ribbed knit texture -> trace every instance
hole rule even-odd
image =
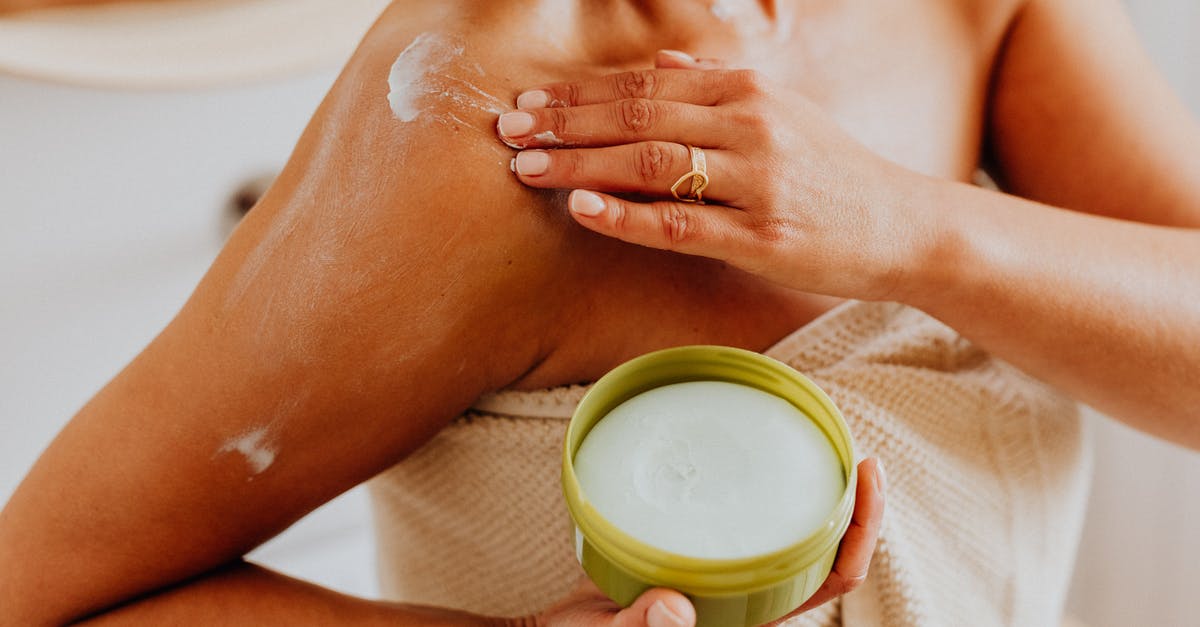
[[[1075,404],[1010,366],[983,353],[946,326],[919,311],[893,304],[850,302],[797,331],[766,352],[810,377],[830,395],[849,421],[859,455],[883,458],[889,479],[885,523],[867,584],[859,592],[791,621],[787,625],[987,626],[996,625],[1059,625],[1083,515],[1090,459]],[[572,589],[582,575],[572,545],[573,529],[564,505],[558,479],[566,421],[586,388],[575,386],[536,392],[505,392],[485,398],[412,456],[372,481],[383,593],[390,599],[510,616],[530,614],[548,606]]]

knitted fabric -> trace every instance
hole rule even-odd
[[[878,456],[884,460],[888,475],[887,514],[867,583],[858,592],[790,621],[788,625],[986,626],[1059,624],[1084,512],[1090,457],[1075,404],[1012,367],[982,352],[946,326],[919,311],[895,304],[850,302],[838,307],[765,351],[813,379],[839,406],[851,427],[859,456]],[[582,575],[573,550],[573,527],[565,509],[558,479],[566,422],[586,387],[575,386],[535,392],[504,392],[486,397],[413,455],[371,482],[380,554],[381,588],[389,599],[508,616],[529,614],[549,606],[573,588]]]

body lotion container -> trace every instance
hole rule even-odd
[[[567,507],[576,527],[576,554],[587,575],[613,600],[627,607],[643,592],[654,587],[673,588],[689,596],[697,610],[698,627],[737,627],[758,625],[776,620],[797,608],[817,590],[830,572],[841,538],[850,523],[857,480],[852,441],[848,427],[832,401],[814,383],[786,365],[758,353],[720,346],[689,346],[659,351],[631,360],[602,377],[582,399],[568,426],[563,456],[562,483]],[[832,509],[817,528],[784,548],[767,553],[730,559],[699,558],[673,553],[638,540],[601,515],[582,488],[574,466],[575,455],[593,427],[617,406],[644,392],[664,386],[695,381],[716,381],[750,386],[788,401],[821,430],[838,459],[845,487]],[[804,485],[789,485],[780,477],[779,499],[803,498]]]

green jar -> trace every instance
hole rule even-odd
[[[625,607],[633,603],[640,594],[653,587],[673,588],[690,597],[697,611],[698,627],[748,627],[776,620],[797,608],[819,588],[831,570],[840,540],[847,528],[852,514],[857,477],[851,434],[842,416],[829,397],[811,381],[783,363],[754,352],[719,346],[689,346],[658,351],[626,362],[600,379],[582,399],[568,426],[563,456],[562,483],[567,506],[576,527],[576,552],[585,571],[604,593]],[[732,559],[700,559],[667,552],[635,539],[605,519],[586,499],[574,470],[574,456],[593,426],[624,401],[656,387],[694,381],[720,381],[750,386],[785,399],[809,417],[823,431],[841,464],[846,488],[822,525],[808,536],[781,550],[751,557]]]

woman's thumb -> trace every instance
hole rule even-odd
[[[620,612],[613,623],[614,627],[694,627],[696,620],[695,610],[689,600],[678,592],[668,589],[656,588],[643,593],[634,604]]]

